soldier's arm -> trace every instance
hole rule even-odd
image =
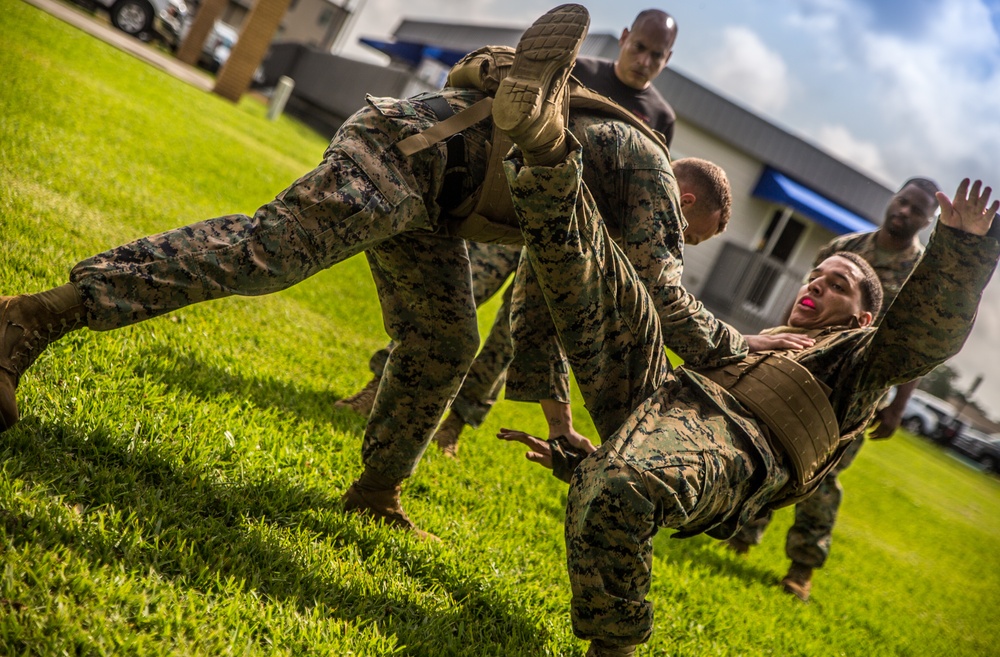
[[[923,257],[886,313],[872,340],[861,386],[868,389],[898,385],[922,376],[960,350],[971,330],[983,290],[990,279],[1000,256],[1000,225],[993,226],[999,201],[989,205],[990,188],[983,189],[979,181],[970,186],[967,179],[959,186],[954,202],[939,192],[938,197],[943,212]]]
[[[621,161],[629,163],[615,175],[609,175],[602,184],[608,184],[612,179],[619,186],[614,195],[621,205],[613,214],[621,221],[619,244],[650,293],[660,318],[665,345],[692,367],[712,367],[726,364],[744,357],[748,349],[745,340],[734,328],[714,317],[682,284],[684,222],[673,174],[663,154],[649,153],[644,140],[626,138],[624,148],[632,147],[637,152],[625,154]]]

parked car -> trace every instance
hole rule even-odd
[[[211,31],[204,44],[200,58],[199,63],[213,73],[217,72],[228,59],[230,54],[238,39],[239,33],[237,29],[221,21],[216,20]]]
[[[183,24],[187,21],[188,10],[182,0],[87,0],[87,4],[107,11],[112,25],[126,33],[144,40],[159,36],[165,40],[173,49],[179,44],[179,37]]]
[[[951,447],[957,451],[962,453],[982,464],[986,470],[995,473],[1000,473],[1000,436],[987,434],[970,428],[965,428],[956,435],[951,443]]]
[[[167,0],[167,7],[163,12],[158,12],[154,18],[154,29],[157,34],[172,51],[176,51],[186,35],[193,17],[183,0]]]
[[[928,437],[937,437],[940,433],[943,426],[956,416],[956,409],[950,404],[919,389],[914,391],[904,408],[901,426],[912,433]]]
[[[211,72],[217,73],[228,60],[239,36],[239,30],[221,21],[216,20],[211,31],[204,44],[199,60],[199,64]],[[259,65],[253,74],[252,81],[257,84],[262,84],[265,78],[263,68]]]

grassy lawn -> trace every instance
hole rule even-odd
[[[565,486],[523,460],[522,450],[491,438],[501,425],[543,432],[542,415],[528,405],[500,402],[483,427],[465,433],[458,463],[430,450],[404,490],[406,509],[418,524],[444,538],[432,546],[341,513],[338,497],[359,471],[363,420],[331,406],[368,380],[367,357],[386,340],[365,259],[357,257],[278,295],[212,302],[118,332],[76,332],[48,350],[18,388],[23,422],[0,437],[0,655],[582,655],[585,647],[570,631],[562,533]],[[289,118],[268,122],[263,105],[248,99],[237,105],[195,90],[17,0],[0,0],[0,292],[35,292],[64,282],[76,261],[133,238],[222,214],[251,212],[320,160],[325,141]],[[937,448],[907,434],[868,446],[842,480],[847,491],[832,558],[816,579],[813,602],[802,605],[775,586],[787,567],[782,548],[792,511],[781,510],[763,546],[740,558],[708,538],[657,538],[654,584],[656,631],[644,655],[995,655],[1000,641],[1000,482],[949,458]],[[484,333],[496,308],[493,303],[480,314]],[[594,433],[578,402],[580,429]]]

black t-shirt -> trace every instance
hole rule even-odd
[[[637,90],[625,84],[614,73],[614,62],[590,58],[578,58],[572,73],[581,83],[599,93],[610,98],[630,111],[650,126],[664,135],[667,145],[671,145],[676,115],[673,109],[656,89],[651,85],[642,90]]]

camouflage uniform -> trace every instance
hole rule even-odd
[[[786,554],[793,562],[812,568],[823,567],[830,551],[833,531],[844,490],[837,476],[853,463],[865,440],[862,433],[855,440],[836,466],[812,495],[795,505],[795,520],[786,537]],[[876,246],[876,232],[843,235],[831,241],[818,252],[814,262],[815,266],[838,251],[855,252],[871,264],[882,284],[884,294],[883,315],[924,252],[924,248],[915,236],[909,248],[902,251],[887,251]],[[772,518],[772,513],[768,511],[746,524],[736,536],[738,540],[748,545],[758,545]]]
[[[451,405],[452,410],[458,413],[466,423],[472,426],[479,426],[494,404],[505,381],[505,374],[513,355],[509,317],[513,287],[508,285],[493,325]],[[474,298],[477,308],[490,299],[516,270],[521,250],[520,246],[479,243],[469,241],[468,248]],[[368,367],[376,378],[381,378],[390,353],[394,345],[390,344],[372,355]]]
[[[379,294],[386,329],[394,343],[364,436],[362,454],[365,467],[399,481],[412,473],[441,415],[457,391],[480,345],[466,240],[448,235],[450,219],[438,203],[448,166],[445,144],[441,143],[404,158],[394,144],[437,123],[433,112],[422,101],[435,93],[406,100],[369,98],[369,105],[348,119],[332,141],[321,164],[251,216],[224,216],[135,241],[80,262],[70,277],[84,298],[90,329],[108,330],[152,318],[198,302],[234,295],[259,295],[281,290],[365,250]],[[659,280],[680,255],[679,237],[684,227],[675,183],[664,152],[627,124],[603,118],[578,118],[580,139],[589,144],[587,166],[611,218],[618,217],[632,258],[641,263],[652,290],[670,289],[679,281]],[[464,131],[467,175],[462,195],[471,195],[484,178],[491,125],[488,119]],[[440,92],[457,112],[484,97],[477,91],[450,89]],[[717,350],[728,354],[745,346],[740,335],[719,332]],[[543,305],[531,325],[551,320]],[[641,164],[653,160],[655,168]]]
[[[680,537],[705,532],[722,539],[770,503],[791,477],[783,451],[771,445],[757,420],[724,389],[693,371],[670,368],[662,347],[689,349],[714,332],[717,321],[695,310],[680,287],[665,293],[678,303],[666,322],[629,261],[610,240],[588,188],[581,185],[581,156],[577,149],[558,168],[519,167],[517,161],[508,161],[508,173],[526,244],[527,259],[538,280],[584,396],[605,443],[575,469],[568,498],[566,532],[574,630],[579,637],[628,646],[646,640],[652,628],[652,608],[645,599],[650,583],[653,536],[660,526],[678,529]],[[788,354],[832,389],[830,400],[843,434],[865,427],[876,404],[886,387],[918,377],[959,350],[970,329],[980,297],[1000,253],[999,242],[939,226],[924,258],[882,323],[875,329],[828,328],[819,346]]]

